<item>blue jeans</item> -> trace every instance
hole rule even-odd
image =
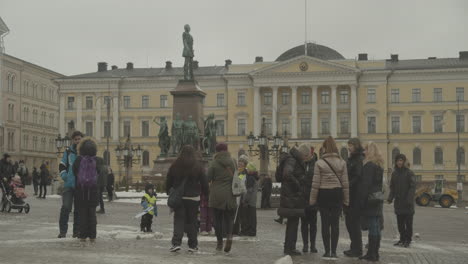
[[[369,236],[380,237],[381,235],[380,216],[368,216],[368,222]]]
[[[60,234],[66,234],[68,229],[68,222],[70,213],[73,207],[74,201],[74,188],[65,187],[63,192],[62,195],[62,205],[60,213],[59,226],[60,230]],[[73,234],[78,234],[79,232],[79,221],[78,212],[76,208],[76,204],[75,204],[73,213],[74,217],[73,222]]]

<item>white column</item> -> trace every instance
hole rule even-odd
[[[78,94],[77,97],[76,108],[77,106],[77,114],[76,129],[84,133],[84,132],[82,128],[82,104],[83,106],[82,99],[82,94]]]
[[[97,98],[96,103],[96,114],[95,133],[95,139],[96,137],[97,141],[100,141],[101,137],[101,128],[102,130],[101,115],[102,108],[101,104],[102,98]],[[98,96],[97,94],[96,96]]]
[[[260,91],[260,87],[254,87],[254,103],[253,107],[254,113],[254,121],[253,119],[254,127],[254,135],[258,135],[260,134],[261,122],[260,114],[261,108]]]
[[[119,139],[120,126],[119,125],[119,98],[118,96],[114,96],[113,99],[113,122],[112,126],[113,128],[111,133],[112,135],[112,139],[116,141],[120,140]]]
[[[351,137],[353,137],[353,138],[358,136],[357,133],[358,122],[357,113],[357,85],[352,85],[350,86],[351,92]]]
[[[272,97],[273,104],[272,107],[272,134],[275,136],[278,130],[277,127],[277,120],[278,106],[277,101],[278,101],[277,97],[278,91],[278,87],[272,87],[273,94]]]
[[[292,86],[291,88],[292,94],[291,99],[292,97],[292,108],[291,113],[292,117],[291,124],[291,132],[292,138],[296,138],[298,137],[297,132],[297,109],[297,86]]]
[[[311,124],[312,138],[318,138],[318,99],[317,101],[318,95],[318,86],[312,86],[312,122]]]
[[[336,94],[337,90],[337,86],[335,85],[333,86],[331,86],[331,115],[330,124],[331,130],[330,128],[331,136],[335,138],[337,137],[337,98]]]
[[[66,99],[64,95],[60,94],[59,100],[59,132],[62,138],[63,137],[64,137],[66,133],[65,112],[65,101]]]

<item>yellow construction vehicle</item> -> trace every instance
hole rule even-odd
[[[428,206],[432,200],[439,203],[441,207],[446,208],[450,208],[458,199],[458,194],[457,190],[445,188],[445,180],[441,179],[435,180],[434,187],[423,187],[417,190],[415,195],[416,203],[420,206]]]

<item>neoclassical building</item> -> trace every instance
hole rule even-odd
[[[218,140],[227,142],[232,153],[248,149],[246,137],[251,131],[258,136],[263,118],[267,132],[270,135],[287,133],[290,145],[307,141],[318,148],[324,138],[330,135],[336,138],[343,157],[347,157],[346,144],[349,137],[358,137],[365,141],[375,141],[379,146],[386,160],[386,168],[392,168],[392,158],[398,153],[406,154],[420,181],[432,182],[436,179],[444,179],[454,183],[457,178],[457,147],[459,143],[458,156],[462,176],[466,171],[465,150],[468,146],[465,124],[468,116],[468,104],[465,100],[465,90],[468,86],[468,52],[461,52],[454,58],[401,59],[395,54],[388,59],[368,60],[367,54],[359,54],[357,59],[346,59],[337,51],[321,45],[308,43],[306,56],[303,44],[286,51],[273,61],[264,61],[262,57],[256,57],[252,64],[234,64],[229,60],[225,60],[225,65],[204,67],[195,62],[194,74],[200,86],[207,94],[204,104],[204,114],[214,113],[216,117]],[[130,63],[121,69],[113,65],[109,70],[106,63],[99,63],[97,71],[89,73],[55,79],[60,88],[60,131],[62,135],[74,129],[78,129],[98,139],[101,154],[107,158],[115,171],[124,171],[116,161],[114,149],[129,133],[134,144],[140,144],[144,149],[142,163],[133,167],[134,180],[146,171],[150,171],[159,152],[157,135],[159,127],[153,122],[154,118],[166,117],[171,127],[172,105],[171,91],[183,75],[183,67],[174,67],[170,61],[158,68],[139,68]],[[110,144],[109,153],[105,152],[107,138]],[[269,170],[274,170],[276,165],[271,161]]]

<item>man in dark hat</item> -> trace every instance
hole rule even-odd
[[[3,155],[3,159],[0,160],[0,180],[5,188],[6,189],[8,189],[9,183],[11,179],[14,175],[13,167],[11,163],[11,156],[6,153]],[[2,199],[1,206],[3,209],[3,204],[5,200],[5,193],[2,193]]]

